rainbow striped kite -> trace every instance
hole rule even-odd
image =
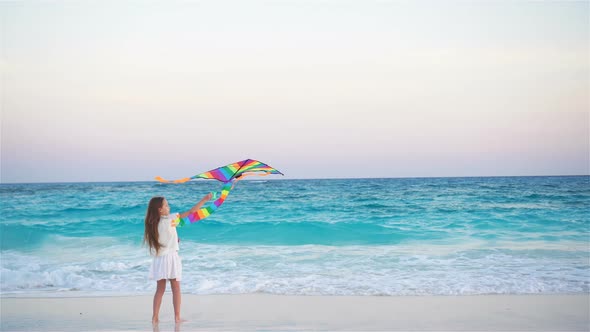
[[[177,180],[166,180],[158,176],[156,180],[163,183],[184,183],[194,179],[214,179],[224,183],[218,198],[213,201],[208,202],[204,207],[184,218],[178,218],[176,222],[180,228],[188,223],[193,223],[206,218],[217,210],[217,208],[223,204],[229,193],[237,181],[242,179],[246,176],[256,175],[263,176],[273,174],[278,174],[283,175],[283,173],[268,165],[256,160],[251,159],[248,159],[237,162],[198,174],[194,176]]]

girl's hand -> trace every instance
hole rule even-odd
[[[194,213],[198,211],[203,205],[213,197],[212,193],[208,193],[210,194],[205,195],[199,202],[188,211],[181,214],[180,213],[180,218],[182,218],[186,217],[192,213]]]

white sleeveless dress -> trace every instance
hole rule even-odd
[[[166,216],[162,216],[159,221],[158,225],[159,241],[162,246],[156,257],[155,255],[149,270],[149,279],[155,280],[168,279],[175,279],[179,282],[182,278],[182,268],[181,259],[178,253],[179,248],[176,227],[172,227],[172,221],[178,217],[177,213]]]

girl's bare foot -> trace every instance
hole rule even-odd
[[[175,323],[178,323],[176,324],[186,322],[187,320],[180,318],[175,318]]]
[[[159,323],[159,319],[156,317],[154,318],[153,316],[152,320],[152,324],[155,325]]]

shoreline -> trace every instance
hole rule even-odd
[[[421,294],[377,295],[345,295],[291,294],[281,294],[273,293],[257,292],[255,293],[234,293],[204,294],[182,293],[182,296],[193,297],[214,297],[237,296],[253,296],[286,297],[300,297],[304,298],[311,297],[344,298],[439,298],[447,298],[454,297],[458,298],[467,297],[541,297],[547,296],[549,297],[560,296],[566,297],[575,296],[588,296],[590,300],[590,293],[587,294],[579,292],[575,293],[525,293],[521,294],[501,293],[465,294]],[[41,293],[23,294],[19,295],[15,294],[0,294],[0,301],[12,299],[73,299],[96,298],[124,298],[147,297],[153,296],[153,292],[147,293],[112,294],[108,293],[100,294],[84,293],[77,295],[67,295],[67,292],[61,293],[52,291],[47,293],[56,295],[44,295]],[[164,296],[172,294],[168,284]]]
[[[155,329],[151,325],[152,295],[63,297],[0,297],[1,331],[99,331],[128,330],[145,331],[174,330],[178,331],[227,330],[300,330],[397,331],[414,330],[423,331],[587,331],[590,327],[590,298],[588,294],[544,295],[540,294],[526,295],[392,296],[318,296],[312,295],[298,296],[263,294],[205,295],[182,294],[182,317],[188,321],[176,326],[173,322],[172,294],[168,290],[164,296],[160,313],[161,323]]]

